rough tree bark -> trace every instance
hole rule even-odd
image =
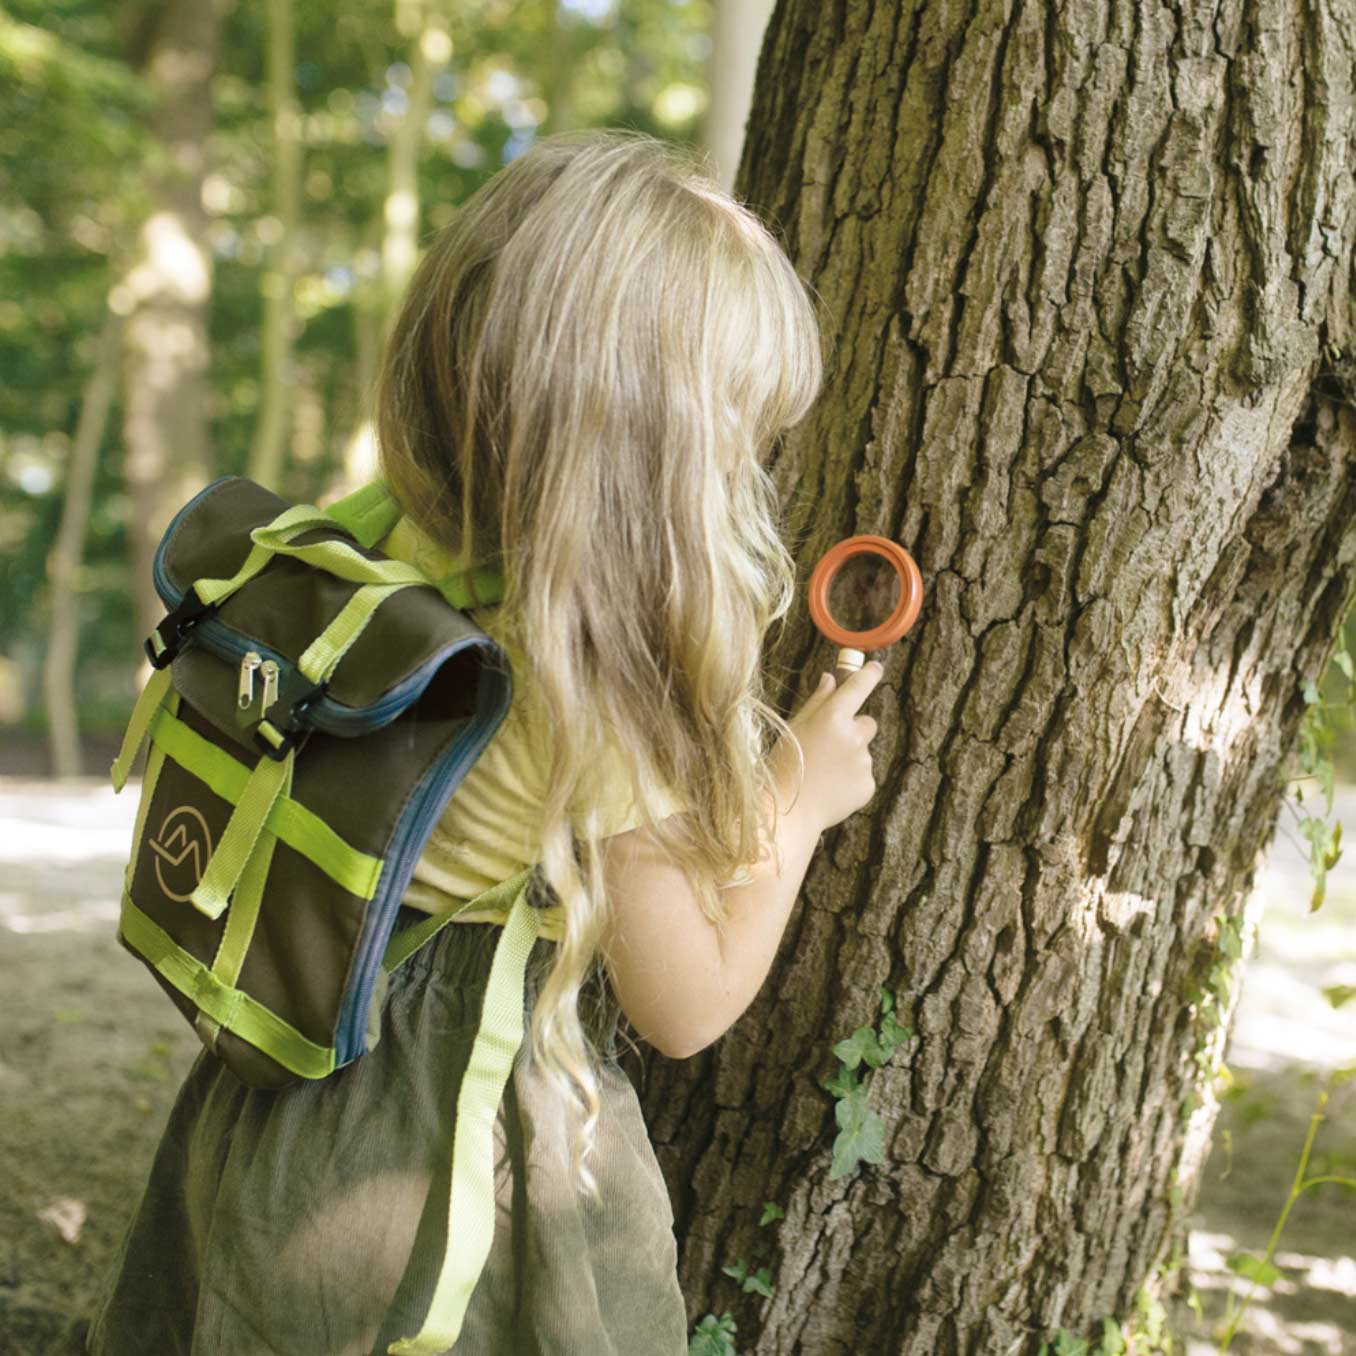
[[[763,993],[726,1038],[686,1063],[647,1054],[642,1100],[671,1193],[690,1316],[734,1311],[741,1355],[1032,1353],[1057,1324],[1088,1337],[1101,1315],[1128,1316],[1138,1287],[1169,1289],[1215,1115],[1212,1069],[1233,1015],[1210,1033],[1190,998],[1216,954],[1216,914],[1239,918],[1280,810],[1282,766],[1304,711],[1300,685],[1323,671],[1356,586],[1356,420],[1351,416],[1355,11],[1353,0],[1071,4],[781,0],[766,34],[736,191],[782,230],[796,267],[821,295],[829,346],[824,396],[775,461],[803,580],[827,546],[850,533],[888,534],[914,553],[927,589],[919,623],[883,662],[873,805],[824,837]],[[873,1075],[871,1101],[887,1125],[885,1161],[829,1180],[834,1101],[819,1083],[839,1066],[829,1046],[878,1016],[880,986],[895,991],[918,1036]],[[779,709],[797,706],[835,654],[800,607],[768,664],[800,678]],[[772,1298],[745,1293],[721,1271],[773,1234]],[[758,1224],[766,1200],[786,1211],[773,1230]]]

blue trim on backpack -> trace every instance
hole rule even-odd
[[[507,714],[512,698],[512,677],[498,684],[492,674],[484,673],[478,690],[476,710],[445,756],[428,770],[408,802],[389,842],[377,893],[364,914],[363,929],[353,967],[341,1007],[335,1035],[336,1066],[348,1063],[365,1052],[368,1011],[372,990],[404,896],[425,843],[455,791]]]

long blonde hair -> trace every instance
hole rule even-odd
[[[766,701],[759,656],[768,627],[787,613],[794,595],[794,562],[781,538],[776,490],[763,465],[779,434],[802,419],[818,396],[823,374],[815,301],[769,228],[715,183],[693,151],[632,130],[592,129],[545,136],[478,187],[426,248],[386,343],[375,397],[380,469],[411,520],[441,546],[503,570],[506,589],[490,632],[511,646],[516,680],[531,691],[551,735],[540,872],[565,911],[564,927],[531,1014],[531,1052],[584,1119],[571,1148],[576,1183],[599,1199],[589,1167],[600,1106],[594,1048],[579,1020],[578,999],[604,949],[608,907],[595,813],[573,834],[567,812],[609,749],[621,749],[645,824],[689,877],[704,914],[718,928],[726,917],[719,891],[767,853],[774,814],[767,754],[789,725]],[[668,786],[692,809],[656,821],[651,796]]]

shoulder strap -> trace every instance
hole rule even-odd
[[[335,519],[353,535],[364,548],[372,548],[390,532],[403,515],[401,508],[384,479],[378,477],[324,508],[324,512]]]
[[[388,536],[405,514],[384,479],[378,477],[324,508],[324,512],[351,533],[364,548],[371,548]],[[459,569],[432,581],[454,607],[465,609],[492,607],[500,603],[504,594],[503,570],[488,565],[475,565],[468,569]]]
[[[390,1343],[385,1350],[392,1356],[438,1356],[454,1344],[461,1331],[471,1295],[484,1268],[494,1236],[496,1217],[494,1126],[507,1081],[524,1038],[524,1003],[526,966],[537,937],[546,934],[544,911],[527,902],[533,869],[529,868],[478,897],[505,909],[505,926],[495,948],[472,1052],[457,1094],[444,1256],[424,1320],[418,1332]],[[403,961],[402,947],[388,947],[387,970]],[[430,918],[435,929],[451,919],[451,914]],[[427,940],[428,929],[419,923],[420,940]]]

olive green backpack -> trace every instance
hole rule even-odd
[[[387,975],[463,909],[489,910],[502,921],[473,1052],[458,1095],[447,1253],[423,1329],[387,1348],[401,1356],[434,1356],[454,1341],[492,1241],[495,1213],[491,1130],[522,1033],[526,960],[537,936],[559,937],[560,906],[547,907],[539,870],[528,869],[454,910],[396,931],[401,901],[424,845],[453,793],[505,717],[512,699],[512,672],[503,649],[464,613],[502,597],[501,574],[483,566],[437,581],[377,549],[402,512],[384,482],[375,481],[325,509],[290,503],[245,477],[225,476],[192,497],[172,520],[154,555],[154,585],[169,612],[144,643],[154,670],[136,704],[110,776],[120,792],[143,742],[150,740],[120,911],[118,942],[145,964],[212,1053],[248,1086],[273,1089],[334,1074],[378,1043]]]

